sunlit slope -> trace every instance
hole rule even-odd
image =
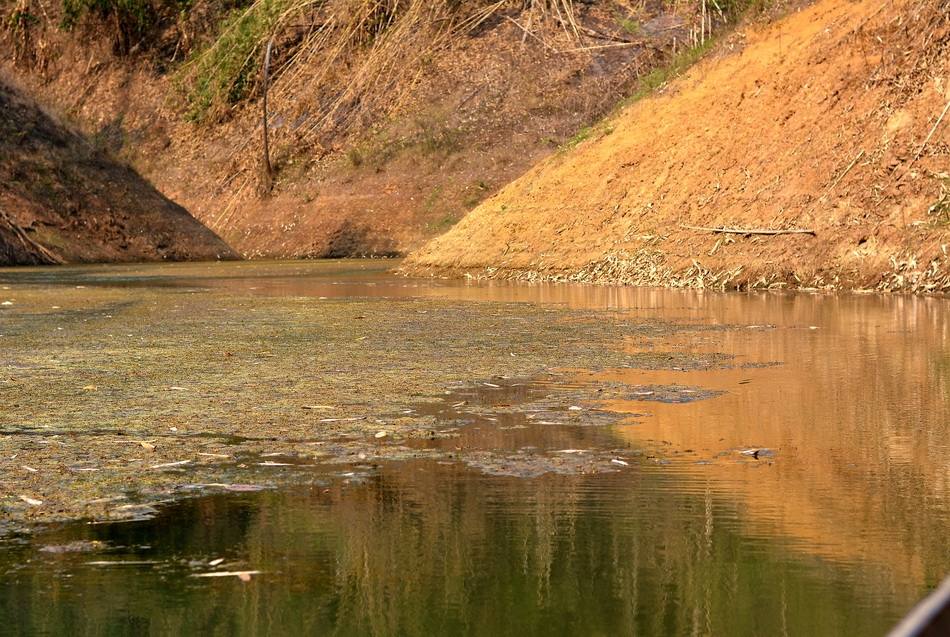
[[[540,164],[468,215],[462,222],[410,258],[408,268],[416,272],[607,281],[649,285],[704,286],[872,287],[925,291],[950,287],[942,244],[950,243],[950,118],[940,119],[950,98],[950,32],[947,9],[938,0],[853,3],[825,0],[772,24],[733,35],[701,63],[657,94],[627,107],[593,134],[593,138]],[[814,230],[814,234],[723,234],[700,228],[723,227],[763,230]]]

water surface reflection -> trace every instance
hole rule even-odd
[[[0,271],[0,283],[21,286],[94,286],[118,290],[116,303],[146,287],[245,297],[321,297],[431,298],[465,302],[502,301],[607,311],[616,318],[617,346],[635,354],[630,367],[576,371],[573,383],[624,386],[625,398],[602,401],[600,407],[632,416],[619,424],[587,428],[545,425],[522,405],[544,398],[545,378],[449,396],[419,412],[461,429],[458,437],[413,443],[421,449],[457,449],[460,458],[316,469],[317,487],[200,498],[172,505],[156,520],[114,525],[66,525],[5,545],[0,552],[0,614],[15,633],[202,633],[477,634],[882,634],[950,569],[950,308],[946,299],[766,293],[745,294],[559,285],[406,280],[384,273],[393,263],[330,263],[193,264]],[[532,447],[548,452],[563,446],[621,450],[625,461],[608,474],[518,478],[490,476],[465,466],[465,453],[485,449],[516,453]],[[713,328],[667,338],[623,337],[625,322],[657,319]],[[704,400],[665,402],[648,396],[652,388],[671,385],[722,392]],[[251,580],[192,578],[208,570],[260,570]],[[79,540],[105,541],[105,550],[60,553],[57,548]],[[709,365],[683,366],[684,354],[724,354]],[[148,562],[144,564],[90,564],[115,561]]]
[[[709,491],[682,490],[676,477],[651,467],[604,476],[552,476],[531,480],[488,477],[459,467],[434,463],[399,463],[355,483],[328,482],[326,486],[283,492],[197,499],[173,506],[158,521],[54,529],[4,553],[1,614],[14,620],[20,634],[284,634],[317,633],[390,635],[395,634],[752,634],[832,635],[881,633],[915,595],[914,587],[895,590],[879,586],[891,578],[874,564],[835,564],[799,554],[782,540],[746,535],[736,504]],[[34,552],[33,548],[81,539],[105,540],[114,549],[93,555]],[[189,576],[212,569],[207,562],[224,557],[219,569],[264,571],[245,584],[235,577],[209,580]],[[146,564],[120,565],[125,560]]]

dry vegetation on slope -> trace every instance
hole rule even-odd
[[[714,55],[654,97],[635,103],[600,127],[597,138],[539,164],[411,258],[408,268],[415,272],[444,273],[702,287],[872,288],[926,292],[950,289],[950,78],[950,9],[945,0],[893,0],[886,2],[824,0],[769,26],[734,35]],[[714,233],[700,228],[805,229],[815,234]]]
[[[76,9],[64,31],[59,0],[6,0],[32,18],[10,22],[2,44],[10,53],[5,67],[44,102],[67,114],[106,149],[128,161],[246,256],[331,256],[402,253],[452,225],[475,205],[608,112],[656,68],[709,31],[721,31],[747,2],[721,2],[704,14],[701,0],[595,0],[413,1],[367,0],[234,0],[224,3],[201,0],[67,0]],[[270,109],[272,184],[261,178],[261,62],[271,33],[274,39]],[[108,8],[122,5],[141,10],[110,14]]]

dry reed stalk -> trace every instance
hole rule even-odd
[[[579,24],[575,0],[302,0],[287,0],[284,10],[247,56],[249,60],[262,55],[269,39],[276,38],[268,78],[267,156],[274,161],[273,171],[279,171],[281,158],[311,149],[316,152],[339,147],[341,141],[364,134],[370,122],[391,116],[406,105],[424,75],[427,61],[461,35],[471,33],[492,19],[513,21],[522,32],[523,41],[530,35],[550,51],[577,54],[592,54],[595,50],[633,45],[624,41],[602,44],[617,37],[603,35]],[[256,136],[244,138],[230,153],[237,169],[227,179],[253,180],[245,161],[249,145],[263,143]],[[558,48],[541,36],[543,24],[554,25],[573,46]],[[289,48],[281,51],[290,18],[305,23]],[[256,0],[241,16],[261,7],[271,7],[284,0]],[[712,11],[704,8],[703,28],[692,32],[695,40],[706,36],[706,17],[712,22]],[[256,73],[251,93],[260,93],[264,86]],[[222,44],[220,39],[206,55]]]
[[[313,30],[281,68],[290,70],[283,77],[280,70],[273,77],[271,102],[279,109],[279,105],[288,104],[296,119],[306,119],[296,136],[297,140],[313,144],[328,134],[345,136],[370,111],[393,112],[403,104],[415,86],[412,78],[419,75],[418,68],[433,52],[449,44],[454,36],[476,29],[501,11],[512,6],[511,0],[502,0],[483,5],[476,3],[427,2],[420,0],[401,2],[381,0],[330,0],[319,3],[311,2],[323,16],[319,28]],[[552,18],[575,40],[581,37],[572,0],[528,0],[526,10],[534,24]],[[301,100],[299,96],[320,94],[325,86],[342,83],[343,88],[314,111],[312,102]],[[542,41],[547,48],[555,48]]]

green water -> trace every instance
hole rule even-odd
[[[147,501],[158,513],[111,524],[46,520],[27,534],[19,521],[0,541],[0,635],[289,634],[882,635],[947,573],[950,562],[948,501],[950,440],[950,305],[939,299],[723,294],[567,286],[489,286],[396,279],[375,264],[344,262],[329,264],[248,264],[13,270],[0,272],[0,296],[14,301],[0,317],[2,502],[11,521],[42,513],[60,490],[78,499],[85,488],[124,492],[124,502]],[[324,432],[309,410],[287,408],[296,391],[307,391],[307,408],[342,395],[319,379],[338,364],[350,378],[348,410],[380,417]],[[246,383],[231,403],[216,403],[231,364],[247,347],[258,379],[274,378],[275,385]],[[159,447],[146,452],[134,444],[94,451],[96,472],[80,473],[97,440],[123,426]],[[530,378],[487,375],[485,369],[533,370],[513,353],[556,369],[566,362],[574,371]],[[327,334],[321,358],[294,359],[305,339],[299,324],[325,335],[336,322],[339,341]],[[193,457],[202,450],[234,456],[218,465],[188,465],[148,472],[149,463]],[[165,354],[186,336],[202,356],[155,368],[156,346]],[[157,391],[131,406],[146,386],[201,387],[200,400]],[[585,353],[604,348],[606,316],[628,358]],[[200,437],[183,440],[167,426],[198,427],[204,414],[234,427],[206,423]],[[193,486],[208,482],[255,485],[253,492],[228,493]],[[270,428],[276,431],[267,442],[215,439]],[[306,455],[302,434],[321,449],[340,444],[336,455]],[[109,453],[128,470],[114,484],[107,475]],[[398,361],[397,379],[371,368],[376,360]],[[148,458],[176,444],[174,454],[142,463],[127,447]],[[47,503],[31,509],[17,498],[26,491]],[[30,334],[67,325],[56,341]],[[395,442],[400,422],[421,432]],[[553,340],[555,347],[530,350],[529,339]],[[691,330],[658,327],[657,320],[691,324]],[[252,571],[245,579],[201,574]],[[194,331],[211,316],[215,325],[202,335]],[[376,336],[379,350],[357,350]],[[359,370],[333,358],[351,355]],[[406,336],[437,342],[432,350]],[[244,320],[251,307],[265,317]],[[277,381],[294,374],[291,390]],[[390,322],[361,326],[386,314]],[[412,387],[400,403],[397,388]]]
[[[447,634],[754,634],[847,635],[880,634],[907,604],[875,588],[876,574],[870,566],[832,564],[799,555],[785,541],[743,535],[734,505],[708,494],[681,491],[682,485],[655,470],[591,478],[494,479],[458,468],[425,463],[383,467],[360,482],[253,495],[198,499],[170,507],[156,521],[63,529],[32,539],[33,544],[81,539],[103,539],[116,548],[104,554],[65,557],[18,548],[7,549],[0,611],[24,634]],[[250,582],[198,579],[188,575],[213,569],[202,564],[223,557],[227,565],[264,570]],[[154,560],[154,565],[94,566],[88,561]]]

